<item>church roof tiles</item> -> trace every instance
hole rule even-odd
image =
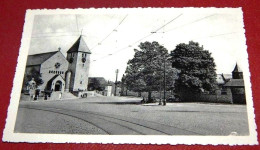
[[[52,52],[44,53],[32,55],[28,55],[27,62],[26,66],[31,66],[40,65],[52,56],[58,52],[59,51],[56,51]]]
[[[231,79],[223,86],[230,87],[244,87],[244,80],[242,79]]]

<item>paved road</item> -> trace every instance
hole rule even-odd
[[[50,101],[26,102],[20,102],[17,119],[16,121],[15,132],[28,133],[55,133],[78,134],[98,134],[121,135],[228,135],[235,131],[238,135],[248,135],[248,127],[246,109],[244,105],[203,104],[195,103],[172,103],[165,106],[159,106],[156,104],[140,104],[140,99],[136,98],[122,97],[90,97],[86,99]]]

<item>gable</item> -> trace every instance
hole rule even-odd
[[[41,65],[41,69],[46,70],[53,70],[64,71],[68,69],[68,64],[69,64],[67,60],[63,54],[59,51],[53,55],[44,62]],[[60,64],[58,68],[55,67],[56,63],[59,63]]]

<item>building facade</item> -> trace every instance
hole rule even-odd
[[[50,91],[57,92],[55,91],[66,92],[70,92],[74,94],[83,91],[87,91],[89,71],[90,61],[90,55],[91,53],[84,40],[81,35],[77,40],[67,52],[67,56],[66,57],[59,51],[44,53],[33,55],[29,55],[27,61],[25,74],[24,85],[23,89],[26,90],[26,77],[29,75],[33,76],[34,72],[39,72],[43,82],[40,84],[38,84],[38,89],[41,91]]]

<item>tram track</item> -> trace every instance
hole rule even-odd
[[[86,122],[98,128],[106,133],[110,135],[125,134],[141,135],[145,135],[148,133],[158,135],[170,135],[166,133],[159,130],[129,121],[120,119],[115,119],[117,118],[102,115],[89,112],[77,111],[70,110],[58,108],[49,107],[41,108],[29,107],[23,106],[19,108],[22,108],[43,111],[60,114],[69,116]],[[134,129],[137,128],[138,130]]]

